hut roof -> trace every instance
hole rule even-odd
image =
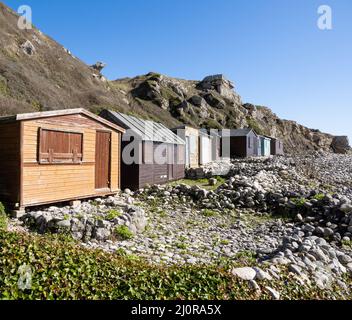
[[[257,135],[255,131],[253,129],[249,128],[245,128],[241,129],[226,129],[222,130],[221,134],[222,136],[239,137],[246,136],[250,133],[252,132],[256,135]]]
[[[144,120],[139,118],[121,113],[108,110],[104,110],[101,114],[103,117],[107,117],[111,121],[125,128],[133,131],[141,140],[146,141],[151,141],[165,143],[175,144],[179,144],[184,145],[185,141],[172,132],[172,131],[163,125],[162,124],[151,121]]]
[[[31,120],[61,116],[78,114],[82,114],[113,129],[124,133],[125,131],[123,128],[104,119],[82,108],[78,108],[74,109],[68,109],[49,111],[30,113],[19,114],[11,116],[0,117],[0,123],[7,123],[19,121]]]

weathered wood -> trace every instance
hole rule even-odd
[[[21,142],[20,136],[21,128],[20,123],[6,123],[0,125],[0,201],[8,203],[13,205],[20,202],[20,192],[21,170],[21,156],[20,158]]]
[[[111,156],[110,158],[111,150],[111,132],[106,132],[96,131],[96,150],[95,179],[95,189],[104,189],[110,187],[110,172]]]
[[[87,198],[104,194],[112,194],[120,189],[120,156],[121,132],[113,130],[111,126],[106,126],[105,124],[83,114],[72,114],[52,117],[41,117],[31,120],[29,118],[24,121],[7,123],[0,121],[0,200],[21,207],[79,199]],[[110,163],[103,168],[111,167],[104,182],[109,182],[108,187],[104,186],[101,190],[96,190],[95,172],[96,156],[96,140],[97,130],[104,130],[104,134],[109,135]],[[53,143],[48,140],[41,144],[40,133],[46,130],[54,131],[53,138],[58,140]],[[47,163],[41,164],[38,159],[48,159]],[[60,160],[70,160],[66,164]],[[55,131],[61,132],[57,136]]]

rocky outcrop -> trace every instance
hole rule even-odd
[[[106,63],[100,62],[96,62],[95,64],[90,67],[92,68],[100,73],[106,66]]]
[[[331,146],[334,151],[334,152],[343,154],[348,153],[351,149],[349,143],[348,137],[346,136],[334,136],[333,139]]]
[[[128,194],[124,194],[103,199],[99,198],[92,201],[84,202],[77,206],[56,207],[54,206],[45,209],[29,211],[26,215],[20,218],[26,225],[41,233],[61,233],[71,235],[74,239],[85,242],[95,241],[102,242],[117,238],[116,230],[120,227],[126,227],[134,235],[143,232],[147,225],[147,218],[143,209],[133,205],[133,198]]]

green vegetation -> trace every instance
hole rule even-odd
[[[43,108],[41,104],[37,101],[32,101],[31,104],[35,110],[39,112],[43,111]]]
[[[350,292],[342,296],[340,287],[334,286],[329,290],[321,290],[313,286],[308,287],[300,285],[289,272],[283,272],[281,280],[262,281],[259,284],[263,292],[260,296],[248,286],[248,282],[239,280],[231,275],[230,268],[234,265],[241,266],[240,261],[251,265],[255,261],[254,254],[250,252],[244,252],[237,255],[238,261],[226,267],[201,265],[197,266],[188,265],[171,267],[150,265],[141,259],[135,260],[133,256],[128,256],[122,249],[115,255],[101,251],[84,249],[73,241],[61,236],[43,236],[11,233],[0,230],[0,243],[1,251],[0,268],[1,272],[0,283],[0,299],[53,300],[71,300],[75,299],[88,300],[204,300],[223,300],[270,299],[269,293],[265,290],[265,286],[269,286],[281,293],[282,299],[342,299],[350,300],[352,297]],[[20,278],[19,269],[26,265],[31,271],[31,288],[24,290],[19,289],[18,282]],[[346,281],[351,285],[351,277],[346,274]]]
[[[307,201],[307,199],[303,198],[292,198],[291,201],[298,207],[303,207]]]
[[[325,194],[318,194],[314,196],[313,199],[320,201],[324,199],[325,198]]]
[[[7,222],[8,222],[7,220],[6,211],[4,206],[0,201],[0,230],[5,230],[7,227]]]
[[[178,185],[183,184],[191,186],[198,186],[208,191],[215,190],[220,186],[225,183],[226,179],[224,177],[216,176],[217,177],[213,177],[217,180],[217,184],[215,186],[211,186],[209,183],[209,179],[203,178],[205,179],[183,179],[170,183],[170,185],[174,186]]]
[[[260,125],[253,119],[248,117],[247,119],[247,123],[249,127],[253,129],[257,134],[262,135],[264,134],[264,132]]]
[[[178,249],[185,250],[188,248],[187,244],[183,242],[180,242],[176,243],[176,246]]]
[[[213,217],[218,215],[218,212],[217,212],[213,210],[208,209],[204,209],[202,212],[202,214],[206,217]]]
[[[3,80],[1,76],[0,79],[0,95],[7,96],[9,95],[9,90],[6,82],[4,78]]]
[[[235,257],[236,263],[240,266],[246,265],[247,266],[253,266],[257,264],[256,253],[251,251],[243,251],[238,253],[237,253]]]
[[[114,219],[122,216],[122,213],[121,212],[116,210],[117,209],[111,209],[106,215],[106,219],[109,220],[114,220]]]
[[[132,239],[134,235],[133,234],[129,229],[127,226],[119,226],[115,228],[114,233],[116,237],[117,237],[121,240],[128,240]]]
[[[204,122],[203,121],[202,127],[206,128],[207,129],[219,129],[219,130],[223,128],[219,122],[213,119],[209,119]]]
[[[348,249],[352,249],[352,241],[350,240],[342,240],[342,246]]]

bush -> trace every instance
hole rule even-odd
[[[119,238],[121,240],[127,240],[132,239],[134,235],[127,226],[119,226],[115,228],[114,232],[115,236]]]
[[[6,211],[4,206],[0,201],[0,230],[5,230],[7,227],[7,220]]]
[[[114,209],[112,209],[107,213],[106,218],[108,220],[114,220],[114,219],[122,216],[122,213]]]

